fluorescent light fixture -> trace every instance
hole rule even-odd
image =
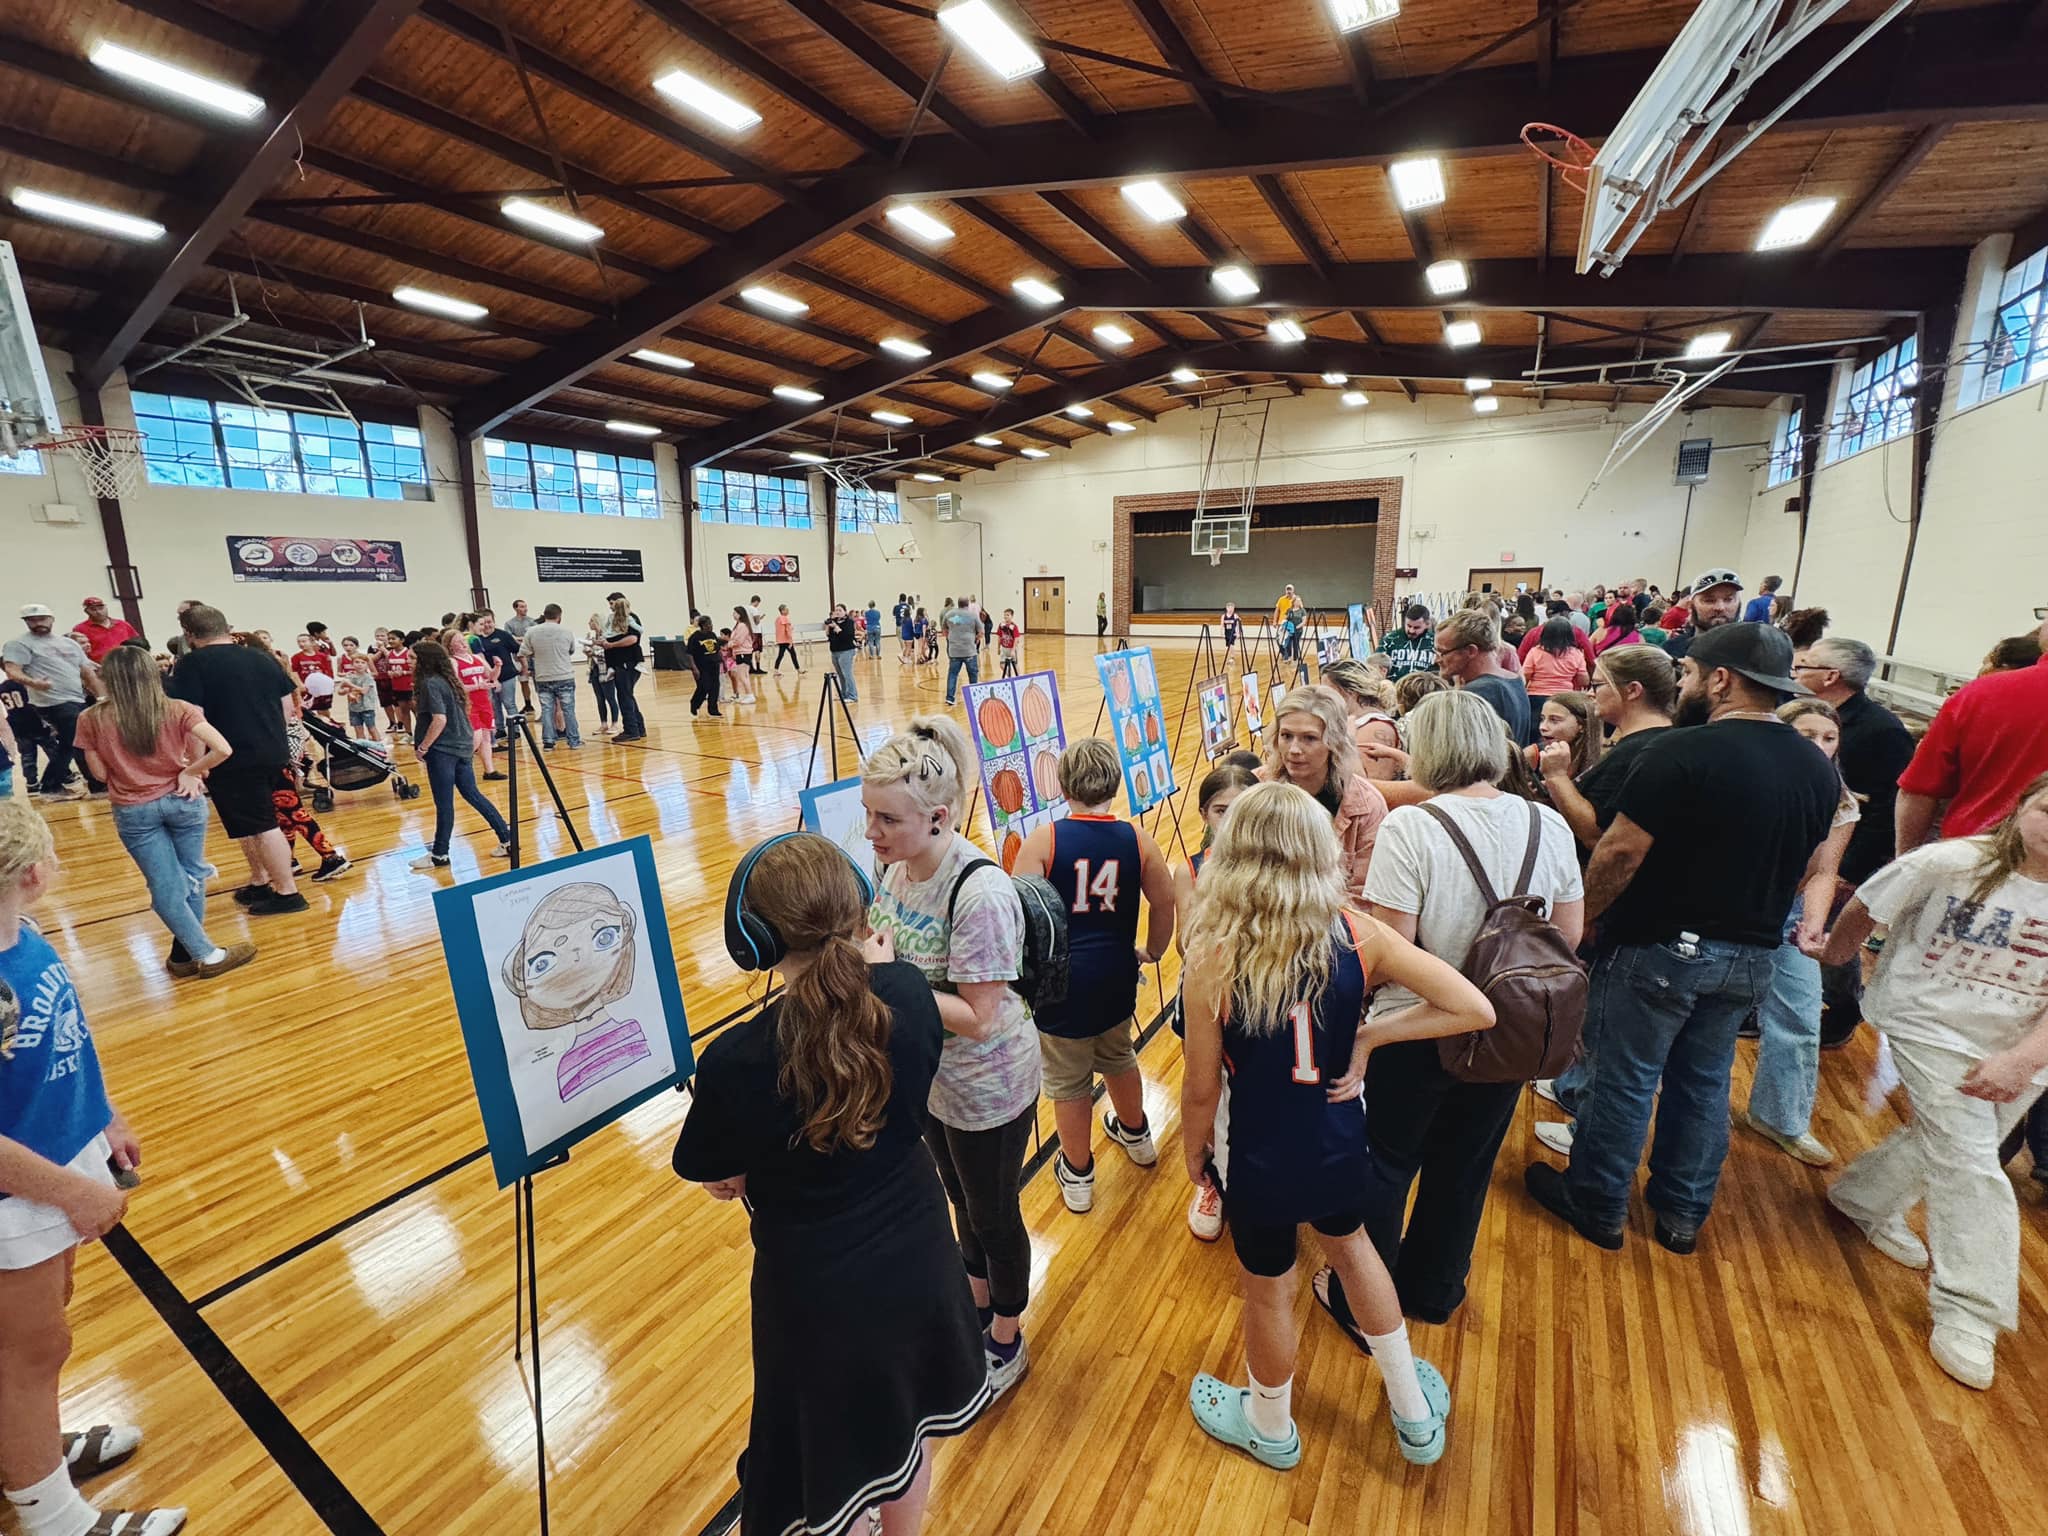
[[[983,435],[973,439],[974,443],[985,448],[1000,448],[1005,446],[1002,440],[996,437]]]
[[[1500,403],[1499,397],[1491,394],[1481,394],[1474,398],[1472,402],[1473,411],[1478,414],[1492,414],[1498,411]]]
[[[788,384],[776,384],[771,391],[776,397],[797,403],[814,404],[821,402],[824,396],[820,393],[810,389]]]
[[[985,0],[962,0],[941,8],[936,15],[942,28],[1005,81],[1016,81],[1041,71],[1046,65],[1035,49]]]
[[[794,297],[760,285],[752,285],[741,290],[740,298],[757,307],[792,316],[805,313],[810,308],[807,303]]]
[[[599,226],[522,197],[510,197],[501,202],[501,212],[510,219],[558,237],[583,243],[594,243],[603,237],[604,230]]]
[[[976,371],[971,376],[971,381],[983,389],[996,392],[1007,391],[1014,387],[1014,380],[991,371]]]
[[[1064,409],[1065,414],[1075,419],[1091,419],[1095,414],[1091,407],[1081,403],[1068,404]]]
[[[717,125],[732,131],[744,131],[762,122],[761,115],[750,107],[694,76],[680,70],[672,70],[653,80],[654,88],[678,105],[707,119]]]
[[[1369,403],[1369,397],[1365,391],[1353,389],[1345,391],[1340,398],[1343,405],[1350,407],[1360,407]]]
[[[1458,320],[1447,323],[1444,329],[1444,339],[1446,344],[1452,347],[1462,347],[1475,345],[1483,338],[1479,322],[1472,320]]]
[[[88,51],[88,58],[97,68],[175,95],[218,114],[247,122],[265,110],[263,98],[227,84],[183,69],[107,41],[99,41]]]
[[[1803,245],[1815,235],[1832,214],[1838,202],[1835,198],[1811,198],[1794,202],[1779,209],[1772,217],[1757,240],[1755,250],[1762,251],[1789,248]]]
[[[913,477],[916,481],[927,483],[943,483],[943,477],[937,474],[926,472],[916,472]]]
[[[1133,338],[1131,333],[1119,326],[1107,322],[1093,327],[1093,335],[1106,345],[1114,347],[1124,347],[1132,344]]]
[[[613,419],[605,422],[606,430],[623,435],[642,437],[657,437],[663,429],[653,425],[621,419]]]
[[[1466,265],[1460,260],[1446,259],[1431,264],[1425,270],[1425,278],[1431,293],[1441,296],[1463,292],[1468,286],[1468,275]]]
[[[1259,293],[1259,285],[1249,269],[1241,265],[1231,264],[1214,268],[1211,274],[1211,282],[1224,296],[1232,298],[1249,298]]]
[[[913,418],[904,413],[888,410],[876,410],[871,413],[871,419],[884,424],[894,426],[904,426],[912,423]]]
[[[10,195],[15,206],[23,211],[57,222],[137,241],[152,241],[163,237],[166,228],[158,222],[88,203],[27,188],[15,188]]]
[[[1013,290],[1022,297],[1035,303],[1048,306],[1063,303],[1063,294],[1047,282],[1036,278],[1028,277],[1015,280],[1012,285]]]
[[[1398,204],[1404,210],[1410,211],[1438,205],[1447,199],[1440,159],[1428,157],[1394,162],[1389,167],[1389,174]]]
[[[1126,184],[1120,189],[1124,198],[1155,223],[1171,222],[1183,218],[1187,211],[1185,205],[1161,182],[1149,179]]]
[[[1291,318],[1280,318],[1269,323],[1267,333],[1270,340],[1285,343],[1296,343],[1305,339],[1307,333],[1299,321]]]
[[[795,450],[788,455],[793,461],[808,464],[821,464],[829,461],[825,455],[809,451]]]
[[[1328,0],[1333,22],[1341,33],[1349,33],[1373,24],[1391,19],[1399,13],[1401,0]]]
[[[471,321],[480,320],[488,314],[488,309],[484,306],[433,291],[407,285],[392,289],[392,297],[402,304],[424,311],[460,320]]]
[[[1691,359],[1715,357],[1726,352],[1733,337],[1729,331],[1715,331],[1696,335],[1689,340],[1684,351],[1684,357]]]
[[[1482,394],[1492,389],[1493,383],[1492,379],[1484,376],[1468,376],[1464,381],[1464,386],[1470,394]]]
[[[680,371],[692,369],[695,365],[693,361],[677,355],[653,349],[642,348],[634,350],[630,355],[633,359]]]
[[[1321,379],[1325,384],[1333,386],[1341,386],[1348,383],[1348,375],[1341,372],[1326,372],[1321,375]]]
[[[1135,423],[1125,420],[1117,419],[1106,423],[1109,430],[1116,433],[1130,433],[1136,430]]]
[[[887,209],[886,218],[926,243],[939,244],[954,238],[954,232],[950,227],[922,209],[912,205],[897,205]]]
[[[1039,448],[1027,447],[1021,450],[1021,456],[1032,459],[1044,459],[1050,457],[1050,451]]]
[[[930,356],[931,352],[929,348],[909,339],[897,337],[886,337],[879,344],[881,349],[898,356],[914,360],[919,360]]]
[[[1196,370],[1188,367],[1178,367],[1171,371],[1170,377],[1173,381],[1184,384],[1190,384],[1199,382],[1200,376]]]

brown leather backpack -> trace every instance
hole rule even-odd
[[[1529,804],[1529,834],[1526,855],[1512,894],[1504,898],[1496,893],[1472,845],[1451,816],[1431,803],[1420,806],[1444,828],[1472,874],[1488,910],[1460,969],[1493,1004],[1497,1021],[1492,1029],[1442,1038],[1437,1043],[1444,1070],[1464,1081],[1494,1083],[1521,1082],[1558,1075],[1573,1059],[1583,1027],[1588,1001],[1588,973],[1563,935],[1547,918],[1547,901],[1528,892],[1538,856],[1542,827],[1539,807]]]

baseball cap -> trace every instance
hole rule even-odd
[[[53,611],[45,605],[37,603],[30,603],[22,606],[19,611],[19,618],[26,619],[38,617],[55,618]]]
[[[1692,585],[1687,596],[1696,596],[1715,586],[1724,585],[1731,585],[1739,591],[1744,590],[1742,581],[1736,572],[1726,569],[1713,569],[1702,574]]]
[[[81,600],[82,605],[89,605],[106,606],[104,599],[97,596],[89,595]]]
[[[1703,672],[1723,667],[1780,693],[1804,694],[1809,691],[1790,675],[1795,649],[1789,636],[1774,626],[1751,622],[1738,622],[1698,633],[1687,654]]]

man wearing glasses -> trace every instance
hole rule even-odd
[[[2031,668],[1989,674],[1966,685],[1944,703],[1899,782],[1895,816],[1897,850],[1903,852],[1925,842],[1934,833],[1939,803],[1948,802],[1938,828],[1941,838],[1971,836],[1993,826],[2014,807],[2024,786],[2048,769],[2048,653]],[[2048,652],[2048,605],[2034,608],[2044,649]]]
[[[1525,748],[1533,743],[1530,704],[1523,680],[1505,670],[1497,659],[1501,646],[1499,625],[1488,611],[1467,609],[1456,612],[1436,632],[1435,646],[1439,673],[1458,686],[1482,697],[1504,721],[1516,746]]]

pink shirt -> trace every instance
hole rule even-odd
[[[1528,652],[1523,661],[1523,678],[1526,691],[1532,695],[1539,696],[1584,689],[1589,678],[1584,656],[1574,647],[1561,654],[1554,654],[1539,645]]]
[[[170,699],[155,749],[147,754],[135,754],[123,740],[108,706],[95,705],[80,716],[75,727],[75,744],[96,754],[105,773],[112,805],[138,805],[156,801],[176,790],[178,775],[191,753],[192,728],[205,719],[197,705]]]
[[[791,618],[786,614],[778,613],[775,619],[775,637],[777,644],[793,644],[793,624]]]

